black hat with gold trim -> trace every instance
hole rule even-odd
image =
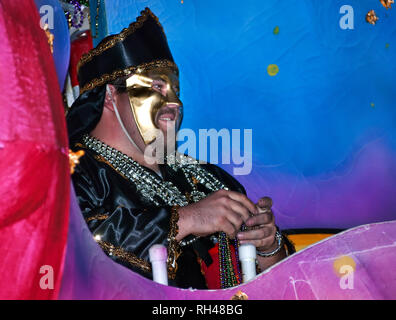
[[[115,80],[129,75],[138,70],[143,71],[154,69],[160,67],[168,67],[178,75],[178,69],[171,54],[163,28],[158,19],[147,7],[134,22],[117,34],[106,37],[99,43],[97,47],[84,54],[78,63],[77,70],[80,89],[80,95],[71,108],[67,116],[67,124],[71,146],[84,134],[93,130],[99,121],[103,110],[104,99],[106,94],[105,85]]]

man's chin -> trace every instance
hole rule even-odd
[[[165,159],[169,154],[173,154],[176,150],[176,142],[175,138],[170,137],[171,141],[168,141],[168,137],[165,133],[162,138],[157,138],[152,142],[148,145],[146,145],[145,152],[145,158],[147,155],[150,159],[147,160],[153,161],[151,160],[155,158],[155,162],[159,164],[161,163],[165,163]]]
[[[159,128],[165,136],[166,136],[168,132],[170,133],[174,133],[176,129],[176,120],[158,120],[158,126]]]

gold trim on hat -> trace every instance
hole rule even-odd
[[[128,28],[124,28],[120,33],[112,36],[105,42],[99,45],[82,56],[77,65],[77,73],[81,67],[88,62],[105,51],[113,47],[119,42],[123,41],[126,37],[130,35],[142,26],[149,16],[151,16],[161,28],[165,36],[164,29],[160,23],[158,17],[154,15],[149,8],[145,8],[145,10],[141,11],[141,15],[135,19],[137,20],[131,23]]]
[[[100,78],[96,78],[92,80],[85,85],[80,89],[80,94],[81,94],[87,91],[115,80],[121,77],[127,76],[133,73],[138,72],[138,73],[148,71],[156,68],[160,68],[167,67],[173,69],[178,76],[178,69],[177,65],[173,62],[165,59],[160,60],[155,60],[151,62],[145,63],[135,66],[131,66],[122,70],[117,70],[109,74],[103,74]]]

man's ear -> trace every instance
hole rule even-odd
[[[106,90],[106,94],[105,98],[104,107],[105,108],[113,112],[115,112],[114,109],[114,104],[115,102],[114,97],[116,93],[116,88],[111,84],[107,84]]]

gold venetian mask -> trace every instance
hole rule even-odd
[[[156,138],[157,133],[159,129],[158,122],[158,112],[164,107],[172,104],[172,110],[178,110],[175,113],[175,121],[176,131],[180,126],[182,118],[182,104],[178,96],[178,77],[170,70],[165,68],[163,69],[158,68],[150,72],[136,73],[126,80],[126,85],[131,107],[136,124],[145,144],[147,145],[153,142]],[[157,83],[163,87],[156,89]]]

